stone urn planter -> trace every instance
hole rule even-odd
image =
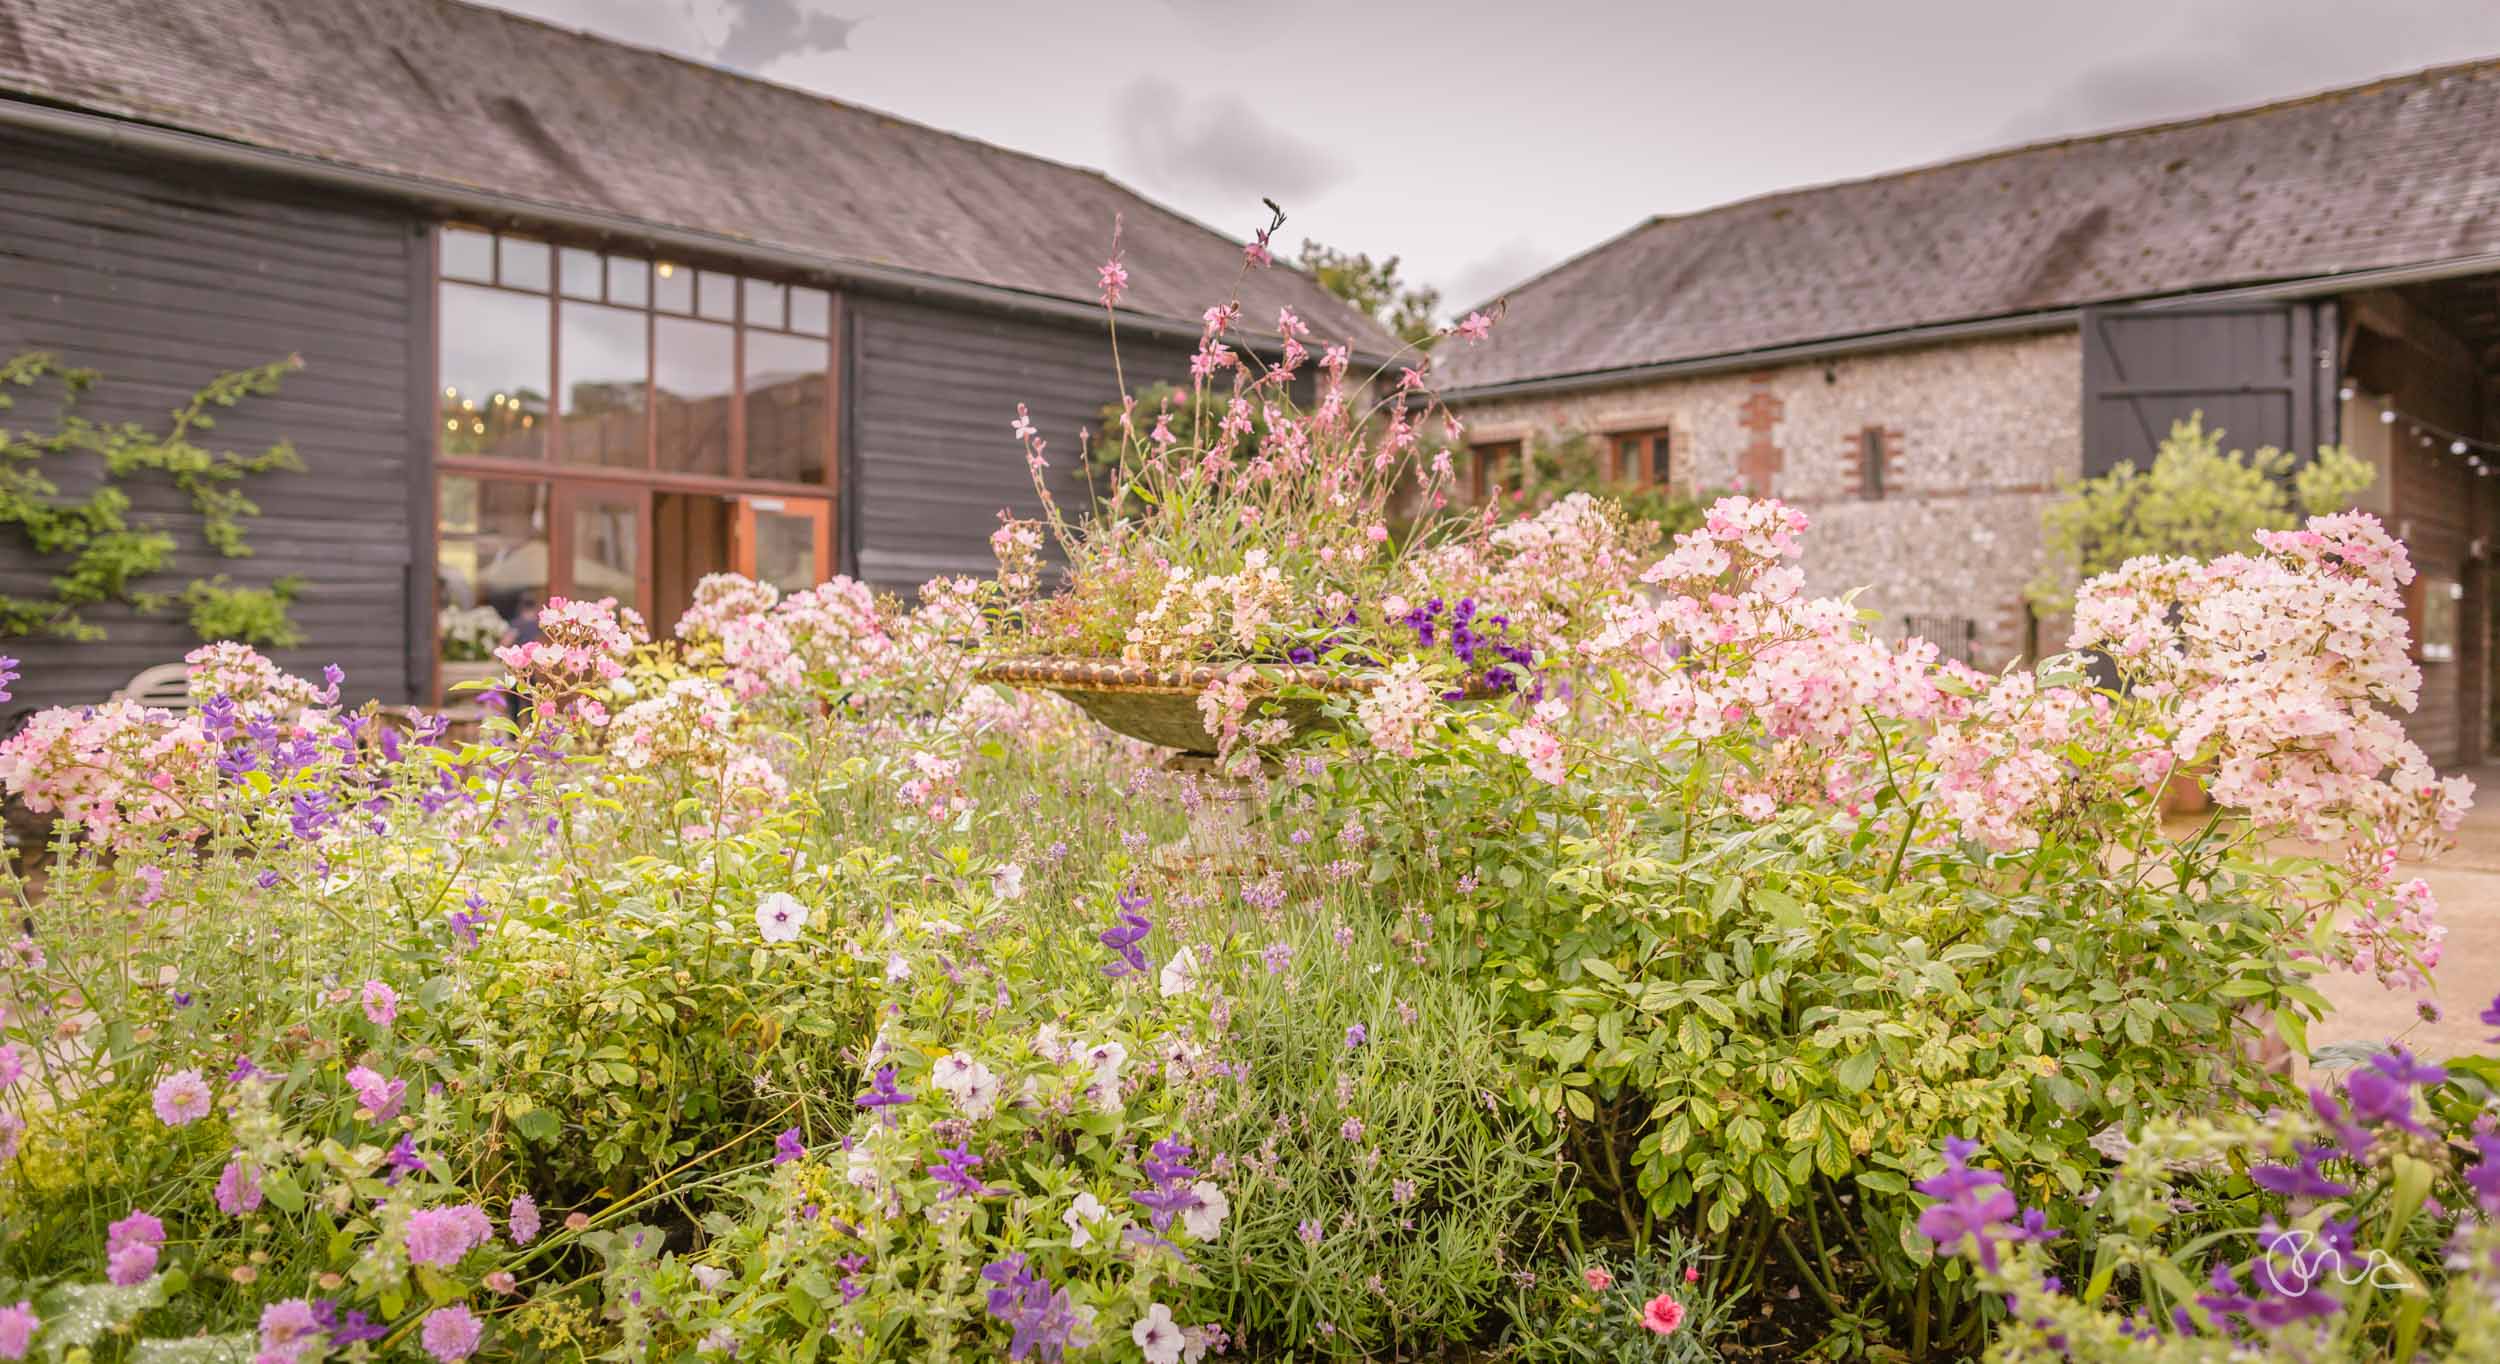
[[[1032,657],[991,660],[976,671],[978,680],[1053,692],[1068,699],[1098,723],[1115,732],[1201,760],[1215,757],[1219,741],[1204,725],[1197,700],[1208,686],[1235,671],[1235,667],[1203,664],[1165,665],[1070,657]],[[1369,690],[1372,679],[1298,665],[1256,665],[1263,683],[1271,692],[1291,687],[1307,694],[1270,697],[1267,701],[1298,736],[1328,727],[1323,697],[1306,693],[1353,695]]]
[[[991,660],[976,671],[977,680],[1058,693],[1112,732],[1176,751],[1164,766],[1194,784],[1198,797],[1187,836],[1156,850],[1153,861],[1170,877],[1196,872],[1254,876],[1265,869],[1265,859],[1250,836],[1256,791],[1253,782],[1222,772],[1215,763],[1219,739],[1205,727],[1197,701],[1206,688],[1236,668],[1206,664],[1162,665],[1070,657],[1029,657]],[[1294,665],[1259,665],[1260,676],[1270,691],[1293,687],[1303,694],[1267,697],[1265,715],[1282,715],[1296,737],[1330,727],[1324,696],[1358,694],[1370,688],[1373,680]]]

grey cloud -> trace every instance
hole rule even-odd
[[[1488,302],[1503,291],[1516,286],[1560,258],[1559,254],[1522,238],[1513,238],[1448,275],[1444,287],[1445,301],[1457,310]]]
[[[2367,11],[2357,11],[2344,0],[2242,0],[2193,11],[2185,30],[2142,52],[2085,69],[2000,128],[2000,141],[2023,141],[2196,116],[2451,61],[2461,40],[2480,46],[2500,41],[2500,10],[2485,0],[2384,0]]]
[[[1193,96],[1168,80],[1146,76],[1119,90],[1111,111],[1114,144],[1121,168],[1155,190],[1250,202],[1261,196],[1275,198],[1289,210],[1345,181],[1348,166],[1332,152],[1271,123],[1247,100],[1235,95]]]
[[[797,55],[847,50],[848,36],[860,21],[806,8],[796,0],[730,0],[726,7],[731,22],[713,58],[726,67],[755,72],[782,58]]]

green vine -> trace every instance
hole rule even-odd
[[[104,631],[82,618],[81,609],[104,602],[122,602],[141,612],[157,612],[176,600],[188,604],[195,628],[239,622],[271,641],[299,637],[284,614],[297,589],[231,589],[221,575],[172,594],[143,591],[136,584],[166,568],[177,549],[176,537],[159,527],[131,522],[131,499],[120,482],[143,472],[164,474],[186,495],[200,517],[202,538],[224,558],[249,557],[244,524],[260,510],[238,485],[247,475],[305,467],[285,440],[256,455],[209,450],[193,437],[215,429],[214,410],[275,392],[283,374],[302,366],[298,356],[218,376],[172,413],[170,427],[160,435],[135,422],[98,423],[75,412],[76,401],[101,377],[93,370],[64,366],[49,352],[27,352],[0,363],[0,412],[16,405],[10,389],[32,389],[48,378],[61,389],[57,429],[49,432],[0,430],[0,525],[14,526],[38,555],[67,561],[50,580],[50,597],[0,596],[0,637],[44,635],[80,640],[101,639]],[[42,468],[46,459],[88,455],[100,460],[104,478],[84,496],[66,496]]]

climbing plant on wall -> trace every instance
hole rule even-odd
[[[41,635],[92,641],[105,633],[81,614],[85,608],[113,601],[147,613],[182,604],[202,637],[281,646],[301,641],[286,612],[301,584],[293,578],[268,588],[235,587],[221,574],[172,592],[146,590],[141,583],[167,569],[180,545],[169,529],[132,518],[131,479],[160,474],[184,494],[199,517],[199,535],[215,553],[231,559],[250,556],[245,524],[260,511],[240,486],[251,475],[304,468],[291,444],[283,440],[256,455],[209,449],[199,439],[216,427],[215,411],[276,390],[282,375],[302,365],[297,356],[217,376],[174,411],[161,433],[137,422],[99,423],[76,412],[77,401],[101,378],[96,370],[64,366],[49,352],[26,352],[0,363],[0,413],[15,407],[20,389],[57,388],[59,409],[49,431],[0,429],[0,525],[51,570],[46,596],[0,594],[0,637]],[[54,477],[66,460],[94,459],[100,476],[83,494],[64,494]]]

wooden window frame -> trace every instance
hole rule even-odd
[[[1608,483],[1618,486],[1641,488],[1672,486],[1674,471],[1674,444],[1672,428],[1664,425],[1617,430],[1605,434],[1604,476]],[[1636,456],[1627,468],[1623,447],[1625,442],[1639,442]],[[1660,479],[1657,474],[1662,449],[1668,477]]]
[[[828,572],[836,570],[846,490],[842,476],[848,295],[824,280],[757,272],[735,261],[668,259],[673,268],[688,271],[695,305],[683,314],[657,307],[656,269],[661,258],[592,239],[450,221],[426,232],[426,277],[434,293],[430,394],[440,403],[444,285],[453,284],[542,300],[548,305],[549,403],[534,456],[522,458],[445,453],[439,406],[424,413],[434,465],[427,544],[431,563],[440,563],[440,480],[445,476],[544,483],[548,490],[549,595],[570,572],[569,508],[577,499],[639,496],[638,609],[647,616],[652,606],[655,555],[653,497],[665,492],[717,495],[743,511],[750,497],[823,503],[818,549]],[[640,311],[644,321],[644,460],[641,468],[576,465],[563,462],[563,308],[570,302]],[[823,474],[821,481],[746,478],[746,336],[750,328],[823,342],[826,354]],[[657,465],[656,322],[662,316],[696,319],[732,328],[728,472],[720,475],[663,470]],[[442,266],[445,228],[485,233],[490,237],[488,281],[446,275]],[[503,284],[503,242],[509,236],[539,244],[548,250],[547,286],[541,290]],[[577,298],[565,293],[562,254],[566,246],[596,252],[600,258],[598,298]],[[644,300],[639,304],[615,302],[613,259],[622,256],[645,264]],[[706,318],[701,310],[700,278],[706,271],[729,279],[732,318]],[[748,280],[780,286],[781,316],[777,321],[747,320]],[[826,295],[826,324],[822,334],[794,329],[797,289]],[[429,572],[427,635],[431,638],[442,607],[439,574]],[[434,695],[440,697],[440,644],[427,665]]]
[[[1468,446],[1468,487],[1470,501],[1479,505],[1488,504],[1497,492],[1509,492],[1524,484],[1525,439],[1510,439],[1485,442]],[[1506,462],[1519,483],[1510,488],[1504,488],[1500,468]]]

